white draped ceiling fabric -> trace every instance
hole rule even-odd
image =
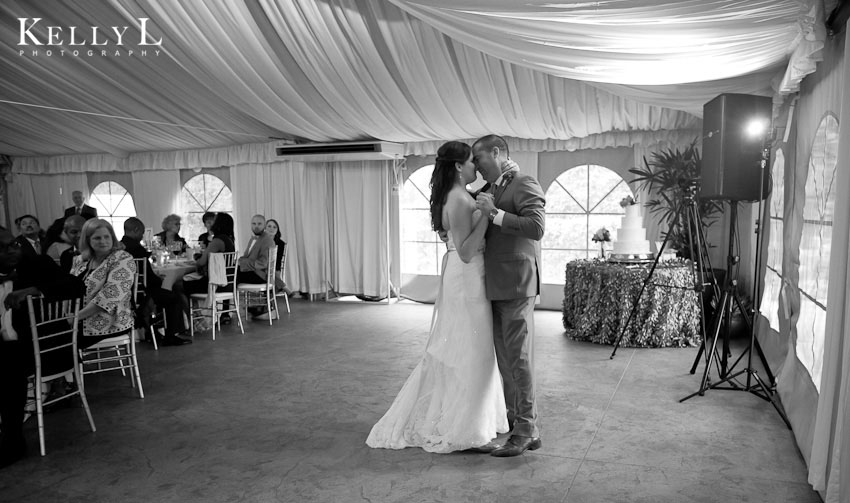
[[[14,156],[108,153],[124,158],[130,153],[220,147],[260,142],[272,137],[325,142],[372,138],[406,143],[476,137],[491,131],[515,138],[568,140],[613,132],[652,132],[664,139],[666,132],[697,127],[702,104],[722,92],[772,95],[771,82],[791,67],[797,83],[817,59],[817,49],[803,43],[817,35],[811,27],[816,0],[686,1],[637,0],[628,2],[436,1],[303,0],[243,2],[155,2],[134,0],[47,2],[12,0],[0,4],[0,58],[0,152]],[[138,38],[139,18],[146,18],[151,39],[162,39],[162,46],[147,48],[147,55],[95,55],[47,52],[49,46],[19,46],[21,17],[36,37],[46,41],[47,26],[129,26]],[[806,56],[807,64],[788,60],[794,55]]]

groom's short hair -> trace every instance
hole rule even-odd
[[[495,147],[498,147],[500,150],[505,152],[505,156],[509,158],[509,151],[508,146],[506,141],[503,137],[494,134],[490,134],[485,136],[478,139],[473,146],[478,145],[482,146],[485,150],[490,150]]]

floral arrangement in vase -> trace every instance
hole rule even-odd
[[[591,241],[600,243],[600,254],[601,258],[605,258],[604,243],[606,242],[610,242],[611,240],[610,232],[607,228],[603,227],[594,232],[596,233],[591,237]]]

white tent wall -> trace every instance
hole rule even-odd
[[[829,503],[850,501],[850,473],[847,469],[847,454],[850,450],[847,429],[850,356],[847,291],[850,286],[848,275],[848,261],[850,246],[850,204],[844,195],[850,192],[850,93],[848,89],[850,66],[845,48],[848,35],[847,31],[828,40],[817,72],[803,80],[798,99],[788,98],[781,108],[774,125],[776,134],[773,149],[775,161],[777,151],[781,149],[780,162],[784,161],[784,190],[770,197],[783,197],[781,253],[782,291],[767,291],[757,321],[758,339],[777,378],[777,390],[790,421],[801,452],[809,467],[809,481]],[[797,353],[798,338],[812,336],[813,325],[801,323],[801,293],[799,289],[804,268],[812,269],[800,251],[810,247],[803,227],[811,222],[811,209],[805,206],[814,204],[827,204],[825,220],[831,220],[831,246],[820,253],[829,253],[829,270],[814,271],[822,278],[820,290],[828,279],[828,288],[819,393],[810,371],[806,369]],[[830,173],[814,173],[809,162],[814,150],[831,157],[823,144],[815,144],[816,132],[823,119],[829,116],[837,117],[840,129],[837,145],[837,173],[832,188]],[[823,179],[825,194],[832,192],[835,202],[834,209],[821,199],[816,201],[805,191],[808,179],[816,176]],[[754,260],[754,246],[746,251],[745,262]],[[767,315],[777,314],[778,326],[771,327]],[[765,225],[765,244],[769,241],[769,226]]]
[[[282,161],[265,164],[248,164],[232,167],[230,173],[234,205],[233,215],[237,232],[237,251],[243,250],[250,233],[249,223],[252,216],[258,214],[277,220],[280,226],[281,238],[288,245],[285,282],[291,290],[315,294],[326,292],[330,276],[331,182],[333,173],[323,164]]]
[[[35,215],[39,220],[43,228],[47,228],[54,220],[62,216],[65,208],[72,205],[71,196],[72,191],[81,190],[87,198],[89,193],[89,187],[86,173],[63,173],[51,175],[30,175],[14,173],[8,186],[9,215],[12,222],[21,215],[28,214]],[[17,229],[11,229],[16,233]]]
[[[391,259],[391,242],[398,242],[389,233],[392,161],[333,162],[329,167],[333,173],[333,213],[334,217],[332,257],[333,273],[332,283],[336,292],[343,294],[362,294],[366,296],[384,298],[391,294],[388,289],[389,271],[388,266]]]

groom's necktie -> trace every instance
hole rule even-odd
[[[478,194],[489,192],[489,191],[491,187],[491,183],[488,182],[477,191],[472,194],[474,198],[478,196]]]

